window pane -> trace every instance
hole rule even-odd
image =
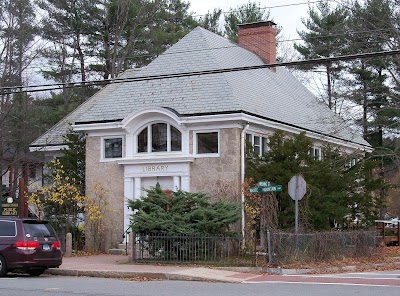
[[[16,236],[16,226],[15,222],[11,221],[0,221],[0,236],[8,236],[6,237],[12,236],[10,237]]]
[[[147,152],[148,142],[148,129],[146,126],[146,128],[142,130],[142,131],[138,136],[138,152]]]
[[[197,153],[199,154],[212,153],[218,153],[218,132],[214,132],[210,133],[198,133],[197,136]]]
[[[117,138],[113,139],[105,139],[105,158],[117,158],[122,157],[122,138]]]
[[[261,151],[260,144],[260,137],[256,136],[254,136],[254,151],[256,155],[260,155]]]
[[[167,151],[167,124],[163,123],[159,123],[157,124],[153,124],[152,127],[152,151],[155,152]]]
[[[35,236],[42,237],[56,237],[56,234],[53,228],[47,223],[42,223],[31,221],[25,221],[23,224],[26,233],[31,235],[33,237],[37,237]]]
[[[320,149],[319,148],[315,148],[315,159],[319,160],[320,158]]]
[[[264,154],[268,152],[268,139],[263,137],[262,140],[262,154]]]
[[[246,141],[251,144],[252,144],[252,135],[251,134],[247,134],[246,132]]]
[[[181,132],[177,129],[175,127],[171,126],[171,151],[180,151],[182,150],[181,145],[182,140],[181,139]]]

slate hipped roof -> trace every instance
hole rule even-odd
[[[153,107],[165,107],[175,110],[179,116],[186,116],[229,113],[243,113],[282,123],[308,131],[312,131],[369,147],[368,143],[355,133],[323,103],[321,102],[296,79],[292,74],[282,67],[277,67],[275,72],[268,68],[159,79],[152,79],[110,84],[103,89],[65,118],[49,131],[33,142],[31,146],[53,145],[62,143],[61,133],[67,129],[68,123],[76,124],[121,121],[135,111]],[[140,71],[132,70],[125,71],[119,78],[142,77],[234,68],[264,65],[258,56],[234,43],[201,27],[197,27]]]

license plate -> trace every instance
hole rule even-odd
[[[51,247],[50,249],[50,245],[46,244],[43,244],[42,246],[42,250],[49,251],[50,251]]]

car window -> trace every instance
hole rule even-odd
[[[16,236],[16,223],[13,221],[0,221],[0,236],[12,237]]]
[[[28,235],[28,234],[32,237],[54,237],[56,236],[55,232],[49,223],[40,223],[29,221],[24,221],[23,225],[25,230],[26,235]]]

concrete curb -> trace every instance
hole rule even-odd
[[[197,269],[181,271],[161,272],[145,271],[95,270],[69,269],[57,268],[45,270],[45,274],[64,276],[96,277],[100,278],[122,278],[131,279],[138,278],[154,280],[194,281],[228,283],[239,283],[247,280],[254,276],[258,276],[262,274],[277,275],[296,275],[319,274],[362,271],[362,270],[371,269],[387,266],[395,266],[397,269],[400,265],[400,262],[393,262],[391,263],[386,263],[351,266],[322,268],[304,269],[268,268],[258,267],[216,267],[212,268],[208,271],[200,271]],[[213,273],[212,269],[217,270],[234,272],[243,274],[248,273],[249,277],[233,277],[228,273]]]
[[[335,272],[345,272],[377,268],[382,267],[394,265],[395,266],[400,266],[400,262],[394,262],[390,263],[383,263],[360,265],[351,266],[335,267],[318,268],[300,269],[292,269],[284,268],[276,267],[278,268],[255,267],[223,267],[213,268],[216,269],[225,270],[230,271],[248,273],[264,273],[274,275],[300,275],[320,273]]]
[[[72,269],[68,270],[64,269],[49,269],[45,271],[45,274],[63,276],[93,277],[104,278],[145,278],[155,280],[163,280],[186,281],[216,282],[225,283],[233,283],[238,282],[233,280],[213,279],[197,276],[183,275],[171,273],[164,273],[144,272],[122,271],[105,271],[83,270],[76,270]]]

